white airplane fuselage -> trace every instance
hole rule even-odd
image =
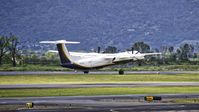
[[[77,59],[77,61],[75,63],[79,65],[83,66],[87,68],[98,68],[110,65],[118,64],[119,63],[123,63],[129,61],[133,61],[140,60],[144,59],[144,55],[140,54],[141,53],[135,54],[133,54],[129,51],[125,52],[111,54],[105,53],[85,53],[73,52],[69,52],[71,56],[75,59]]]
[[[57,47],[61,62],[61,66],[73,69],[86,70],[100,68],[107,66],[113,65],[121,63],[126,63],[132,61],[142,60],[144,59],[146,55],[156,55],[161,53],[140,53],[136,51],[133,52],[129,51],[117,53],[90,53],[72,52],[68,52],[67,48],[66,48],[65,44],[76,44],[80,42],[74,42],[62,40],[57,40],[59,41],[42,41],[39,43],[47,43],[56,44],[57,46]]]

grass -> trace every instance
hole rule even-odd
[[[13,67],[10,65],[6,65],[0,66],[0,71],[69,71],[69,69],[67,68],[62,67],[58,65],[35,65],[27,64],[29,65],[25,65],[14,67]]]
[[[125,87],[120,87],[118,88],[74,88],[56,89],[1,89],[0,92],[0,97],[33,97],[52,96],[76,96],[99,95],[117,95],[134,94],[168,94],[166,93],[173,94],[183,94],[187,93],[188,94],[199,93],[199,87],[139,87],[135,88]]]
[[[90,75],[78,74],[80,75],[77,74],[73,75],[11,75],[5,76],[7,75],[1,76],[0,77],[0,84],[72,84],[99,83],[122,83],[141,82],[198,82],[199,80],[199,74],[185,74],[167,75],[162,75],[154,74],[148,75],[138,74],[120,75],[114,75],[106,74],[100,75],[94,74],[96,75],[88,74]]]
[[[193,99],[177,99],[172,101],[172,102],[177,103],[199,103],[199,99],[197,98]]]
[[[134,66],[126,68],[123,68],[123,69],[127,71],[127,70],[131,71],[129,70],[136,71],[166,71],[187,71],[185,70],[191,71],[189,70],[194,71],[192,70],[196,71],[199,71],[199,65],[166,65],[156,66],[147,65],[143,66]],[[56,65],[41,65],[37,64],[35,65],[31,64],[27,64],[19,66],[19,65],[16,67],[12,67],[11,65],[7,64],[0,66],[0,71],[68,71],[71,69],[60,67],[62,66]],[[113,67],[107,67],[100,70],[111,71],[109,70],[113,71],[117,71],[122,68]]]
[[[148,66],[146,65],[144,66],[135,66],[127,68],[123,68],[124,70],[129,71],[199,71],[199,65],[164,65],[156,66],[148,65]],[[111,70],[109,69],[116,71],[117,71],[122,68],[104,68],[101,70]]]

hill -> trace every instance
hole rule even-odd
[[[24,47],[34,48],[42,40],[53,40],[62,39],[80,41],[82,45],[72,46],[72,49],[78,49],[89,50],[98,46],[105,47],[109,45],[118,47],[120,49],[125,49],[131,46],[133,42],[140,41],[144,41],[153,46],[154,47],[159,47],[163,45],[175,45],[185,40],[199,40],[199,0],[116,0],[45,0],[1,0],[0,7],[0,35],[7,35],[11,32],[19,37]]]

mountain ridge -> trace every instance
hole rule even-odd
[[[72,49],[82,49],[89,50],[98,46],[104,47],[109,46],[114,46],[120,49],[125,49],[130,47],[134,42],[143,41],[151,45],[152,47],[157,48],[164,45],[173,46],[185,40],[199,40],[199,1],[195,0],[123,0],[84,0],[80,1],[68,0],[60,0],[56,1],[52,0],[35,0],[31,1],[21,0],[1,0],[0,7],[0,35],[6,35],[10,32],[18,36],[23,45],[27,45],[29,43],[36,44],[43,40],[58,40],[62,39],[76,41],[80,41],[82,45],[76,46],[72,46]]]

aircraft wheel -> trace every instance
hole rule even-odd
[[[124,74],[124,70],[119,70],[118,72],[120,75]]]
[[[88,71],[84,71],[84,74],[88,74],[90,72]]]

